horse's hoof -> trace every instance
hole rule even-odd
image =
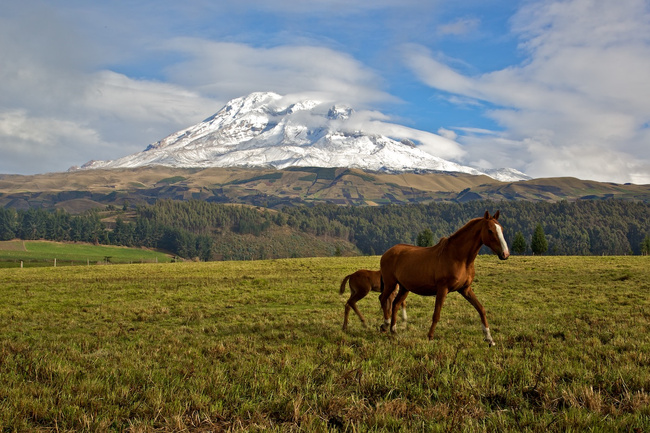
[[[496,345],[497,344],[493,341],[488,341],[488,347],[492,347]]]
[[[379,328],[380,332],[387,332],[388,330],[388,326],[384,324],[381,324]]]

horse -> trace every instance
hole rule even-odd
[[[342,295],[345,291],[348,280],[351,293],[345,305],[345,309],[343,327],[344,332],[347,329],[349,312],[351,308],[357,314],[364,326],[367,326],[365,319],[355,304],[365,297],[372,291],[377,292],[381,292],[381,275],[380,271],[376,271],[361,269],[343,278],[341,284],[339,293]],[[402,306],[402,317],[405,322],[407,321],[406,307],[405,302]]]
[[[381,326],[382,331],[390,330],[395,334],[396,310],[405,300],[409,292],[424,296],[436,296],[432,322],[428,335],[429,340],[433,340],[434,330],[440,318],[441,309],[448,293],[458,291],[479,313],[485,341],[491,346],[495,345],[491,335],[485,311],[471,287],[475,274],[474,262],[482,245],[486,245],[502,260],[506,260],[510,255],[503,233],[502,227],[498,221],[499,210],[492,217],[486,210],[484,217],[471,220],[449,237],[442,238],[434,247],[421,247],[404,244],[399,244],[392,247],[383,254],[380,260],[382,283],[380,299],[384,315],[384,322]],[[399,290],[396,296],[392,294],[399,284]]]

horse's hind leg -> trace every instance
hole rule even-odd
[[[387,332],[390,327],[393,301],[395,297],[397,282],[387,282],[382,279],[382,289],[379,298],[383,313],[384,318],[384,322],[379,329],[383,332]]]
[[[408,318],[406,310],[406,301],[404,301],[401,308],[403,323],[403,328],[407,328],[408,320]]]
[[[344,319],[343,323],[342,328],[344,331],[347,330],[349,314],[351,307],[349,303],[350,301],[348,300],[345,305],[344,315]]]
[[[400,286],[399,290],[393,302],[392,308],[391,323],[391,332],[396,332],[396,320],[398,309],[403,306],[406,298],[409,292],[405,289]],[[404,316],[404,309],[403,311],[403,318]]]
[[[435,328],[440,318],[441,310],[445,300],[448,293],[448,288],[444,287],[437,290],[434,309],[434,312],[432,320],[432,324],[428,333],[428,339],[432,341],[435,329]]]
[[[343,330],[347,329],[349,313],[351,308],[355,312],[361,321],[364,327],[367,326],[366,321],[364,317],[358,308],[356,304],[357,302],[365,297],[369,291],[364,289],[356,289],[351,287],[352,293],[345,306],[345,313],[343,326]]]
[[[484,308],[476,296],[471,287],[469,287],[459,292],[466,299],[472,304],[479,314],[482,325],[484,336],[484,340],[491,346],[495,345],[490,332],[489,325],[487,320],[486,313]]]

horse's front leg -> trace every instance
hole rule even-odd
[[[467,287],[466,289],[460,291],[461,295],[473,305],[479,314],[482,325],[484,335],[484,339],[490,347],[495,345],[490,332],[489,325],[487,320],[486,313],[484,308],[476,296],[471,287]]]
[[[449,290],[446,287],[437,289],[434,311],[431,328],[428,333],[429,340],[433,339],[435,328],[440,318],[441,310]]]

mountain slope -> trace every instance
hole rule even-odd
[[[387,172],[430,171],[458,172],[476,175],[486,174],[498,180],[509,181],[529,179],[525,174],[513,169],[483,171],[446,160],[423,151],[407,136],[398,136],[400,131],[414,131],[404,127],[384,123],[363,121],[351,107],[339,105],[329,107],[317,101],[306,100],[290,103],[276,93],[254,93],[248,96],[232,100],[217,113],[199,124],[177,132],[147,147],[144,151],[112,161],[91,161],[83,165],[80,169],[115,168],[130,168],[157,165],[176,167],[272,167],[280,170],[289,167],[338,167]],[[438,141],[441,149],[452,146],[444,137],[427,134]],[[392,138],[379,132],[381,130],[399,131]]]
[[[152,166],[129,169],[88,170],[27,176],[13,175],[0,175],[0,207],[21,209],[36,208],[63,208],[76,214],[92,208],[104,208],[108,205],[120,207],[124,205],[152,204],[161,199],[185,200],[196,199],[210,202],[246,204],[268,208],[323,203],[358,206],[368,206],[390,204],[425,203],[437,201],[462,202],[477,200],[515,200],[555,202],[560,201],[616,199],[650,202],[650,185],[623,185],[580,180],[573,178],[555,178],[513,182],[500,182],[485,176],[477,176],[461,173],[389,173],[367,172],[358,169],[294,167],[281,170],[270,168],[176,168],[161,166]]]

